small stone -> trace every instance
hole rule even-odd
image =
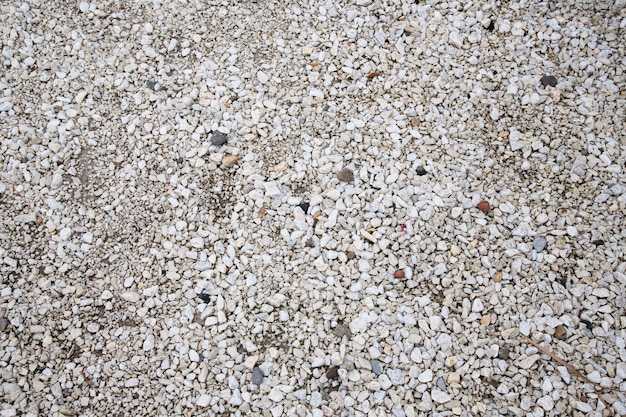
[[[565,340],[567,334],[566,327],[562,325],[560,325],[555,328],[555,330],[554,337],[560,340]]]
[[[427,174],[427,172],[423,166],[420,166],[416,168],[416,174],[419,176],[423,176]]]
[[[155,340],[154,335],[151,334],[147,336],[143,344],[143,350],[148,351],[152,350],[153,349],[155,344]]]
[[[235,165],[239,159],[239,155],[226,155],[222,160],[222,166],[227,168]]]
[[[84,13],[88,11],[90,7],[90,4],[87,2],[85,1],[83,1],[79,3],[79,10]]]
[[[211,396],[210,396],[207,394],[201,394],[199,398],[197,399],[196,404],[197,406],[202,407],[206,407],[210,404]]]
[[[472,304],[471,310],[476,313],[480,312],[484,310],[484,306],[482,302],[479,298],[475,298]]]
[[[262,71],[258,71],[257,74],[257,78],[261,84],[264,84],[268,82],[269,80],[269,76],[265,73]]]
[[[446,384],[443,378],[444,377],[438,377],[436,383],[437,387],[443,391],[445,391],[447,388]]]
[[[227,136],[225,133],[218,131],[213,134],[211,138],[211,143],[216,146],[220,146],[224,145],[227,141]]]
[[[541,84],[544,86],[548,86],[555,87],[557,83],[557,80],[555,76],[549,75],[547,76],[543,76],[540,80]]]
[[[153,91],[155,91],[156,87],[156,83],[154,81],[148,80],[146,82],[147,89],[148,88]]]
[[[136,292],[132,291],[128,291],[121,294],[121,298],[127,301],[132,302],[138,302],[140,298],[140,295]]]
[[[205,303],[209,303],[211,301],[211,297],[210,295],[205,293],[202,293],[197,296]]]
[[[301,208],[305,214],[308,213],[309,207],[310,207],[310,203],[306,202],[303,202],[298,205]]]
[[[393,275],[395,279],[403,279],[405,276],[405,274],[403,270],[401,269],[399,269],[395,271]]]
[[[597,240],[593,240],[591,243],[596,246],[600,246],[605,244],[604,240],[600,239],[595,239]]]
[[[262,372],[258,366],[255,366],[252,370],[252,375],[251,382],[256,385],[259,386],[263,382],[264,376]]]
[[[541,252],[545,249],[547,242],[545,238],[541,237],[538,237],[534,239],[533,243],[533,247],[537,252]]]
[[[372,370],[373,373],[377,375],[383,374],[382,373],[382,368],[381,363],[377,360],[371,360],[370,363]]]
[[[490,209],[490,203],[484,200],[479,203],[478,202],[477,208],[484,213],[487,213]]]
[[[137,378],[130,378],[125,382],[125,386],[126,388],[130,388],[135,387],[139,385],[139,379]]]
[[[445,403],[450,402],[451,398],[447,393],[437,389],[433,389],[431,392],[431,397],[434,402],[442,404]]]
[[[282,391],[277,387],[275,387],[270,390],[268,397],[271,401],[275,402],[279,402],[283,400],[284,399],[284,395]]]
[[[506,346],[501,346],[498,351],[498,358],[504,360],[510,359],[509,358],[509,350],[508,346],[504,345]]]
[[[340,181],[348,183],[350,183],[354,181],[354,174],[352,170],[347,168],[343,169],[337,173],[337,177]]]
[[[326,373],[326,376],[328,380],[334,380],[338,379],[339,375],[338,373],[339,367],[335,365],[332,366],[331,365]]]
[[[551,411],[554,407],[554,400],[548,395],[547,395],[537,400],[537,404],[542,407],[545,411]]]
[[[493,278],[494,282],[501,282],[502,278],[502,271],[500,271],[496,273]]]
[[[346,325],[342,323],[339,323],[333,330],[333,332],[337,337],[342,338],[343,336],[347,336],[349,340],[352,336],[349,326]]]
[[[528,369],[532,367],[535,363],[536,361],[540,359],[540,355],[539,354],[535,354],[525,358],[518,363],[518,366],[522,369]]]
[[[8,328],[10,323],[8,319],[4,317],[0,317],[0,332],[4,333]]]
[[[433,374],[432,370],[428,369],[427,369],[421,373],[418,377],[418,380],[421,382],[425,383],[429,382],[433,380]]]

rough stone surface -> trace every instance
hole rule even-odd
[[[0,351],[2,415],[240,415],[296,416],[529,415],[624,414],[621,392],[626,377],[626,252],[626,180],[624,35],[626,11],[607,1],[399,1],[316,2],[244,1],[7,1],[0,2]],[[610,413],[575,373],[547,357],[526,340],[532,339],[607,389]]]

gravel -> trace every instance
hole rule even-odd
[[[426,415],[626,415],[626,172],[625,9],[606,1],[418,1],[295,2],[115,1],[48,3],[28,0],[3,2],[0,91],[0,416],[135,415],[407,416]],[[567,367],[540,351],[529,339],[573,366]],[[477,208],[480,201],[489,201],[487,213]],[[595,384],[579,378],[574,368]]]

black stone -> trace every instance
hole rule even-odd
[[[489,31],[493,31],[495,29],[495,25],[493,20],[492,19],[486,29]]]
[[[548,86],[555,87],[557,83],[557,80],[555,76],[549,75],[547,76],[543,76],[540,80],[541,84],[544,86]]]
[[[426,175],[427,173],[427,172],[424,167],[421,166],[416,168],[416,174],[420,176]]]
[[[303,211],[305,214],[308,213],[308,208],[309,210],[310,204],[307,202],[303,202],[299,204],[299,206]]]
[[[591,243],[596,246],[604,245],[605,244],[604,240],[600,239],[598,239],[591,242]]]
[[[593,330],[593,326],[592,322],[585,319],[581,319],[581,323],[585,324],[586,326],[589,330]]]
[[[211,298],[209,294],[201,293],[198,297],[205,303],[209,303],[211,300]]]
[[[224,145],[227,141],[227,135],[223,133],[218,131],[213,134],[211,138],[211,143],[216,146],[220,146]]]

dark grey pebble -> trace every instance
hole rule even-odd
[[[0,332],[5,332],[9,326],[10,323],[8,319],[4,317],[1,317],[0,320]]]
[[[220,146],[224,145],[227,141],[227,135],[222,132],[217,131],[213,134],[211,138],[211,143],[216,146]]]
[[[382,367],[381,363],[377,360],[371,360],[370,362],[372,370],[372,371],[375,375],[379,375],[382,374]]]
[[[252,371],[252,375],[251,382],[256,385],[259,386],[263,381],[264,376],[262,372],[258,366],[255,366]]]
[[[326,373],[326,376],[328,380],[334,380],[339,378],[338,373],[339,367],[335,365],[329,367]]]
[[[540,80],[541,84],[544,86],[548,86],[555,87],[557,83],[557,80],[555,76],[549,75],[547,76],[543,76]]]
[[[153,81],[150,80],[146,81],[146,85],[150,90],[155,91],[156,85],[157,84]]]
[[[595,239],[597,240],[593,240],[591,243],[596,246],[604,245],[605,244],[604,240],[600,239]]]
[[[545,249],[547,242],[545,238],[541,237],[538,237],[534,239],[533,243],[533,247],[537,252],[541,252]]]
[[[209,294],[201,293],[198,297],[205,303],[209,303],[211,300],[211,298]]]
[[[420,176],[426,175],[427,173],[427,172],[424,167],[420,166],[416,168],[416,174]]]

